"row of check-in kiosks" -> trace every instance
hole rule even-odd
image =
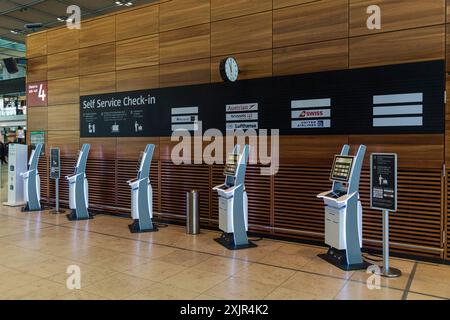
[[[335,156],[330,178],[333,188],[316,196],[324,200],[325,208],[325,243],[330,247],[327,253],[319,256],[342,269],[347,270],[366,269],[368,264],[362,259],[361,249],[362,245],[362,207],[359,198],[359,187],[360,177],[366,146],[360,146],[356,155],[349,155],[349,146],[345,144],[340,154]],[[218,192],[219,202],[219,228],[224,232],[216,241],[231,250],[251,248],[257,246],[248,238],[248,198],[245,186],[245,177],[249,154],[249,145],[242,146],[236,145],[234,149],[227,157],[224,170],[225,183],[212,189]],[[149,143],[141,155],[136,179],[128,180],[131,191],[131,215],[134,222],[128,226],[132,233],[143,232],[153,232],[158,230],[153,221],[152,188],[150,178],[150,170],[155,146]],[[67,216],[69,220],[80,220],[93,219],[89,212],[88,181],[86,174],[86,166],[90,148],[90,144],[84,144],[80,150],[73,175],[65,177],[69,183],[69,207],[72,211]],[[31,155],[28,165],[28,171],[22,174],[25,184],[25,199],[27,203],[23,211],[37,211],[42,210],[40,202],[40,181],[37,166],[43,145],[37,144]]]

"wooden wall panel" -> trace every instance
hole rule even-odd
[[[27,82],[31,83],[32,82],[47,80],[48,75],[47,72],[47,56],[40,56],[42,57],[37,57],[28,59],[27,62]]]
[[[88,21],[82,23],[82,27],[80,30],[80,47],[86,47],[116,41],[115,20],[115,16],[113,15],[102,18],[95,19]]]
[[[78,103],[76,104],[72,104],[53,106],[48,106],[48,131],[66,131],[68,130],[73,131],[79,130],[80,124],[80,108]]]
[[[195,84],[206,83],[210,82],[210,58],[206,59],[202,59],[163,65],[160,66],[160,87],[165,87],[186,85]]]
[[[78,50],[73,50],[66,52],[48,55],[47,65],[48,71],[48,80],[75,77],[79,75],[79,55]]]
[[[134,10],[123,13],[116,16],[116,41],[152,34],[158,33],[159,29],[159,5],[151,6],[144,7]]]
[[[274,75],[286,75],[325,71],[347,69],[349,65],[348,52],[348,40],[346,39],[321,42],[318,43],[294,46],[274,49],[273,56],[273,71]]]
[[[140,154],[144,151],[147,144],[154,144],[155,148],[153,156],[153,160],[159,160],[159,138],[153,138],[144,137],[140,138],[117,138],[117,144],[116,157],[119,159],[126,159],[135,160],[139,159]]]
[[[58,29],[50,30],[47,33],[47,38],[48,54],[58,53],[71,50],[75,50],[79,48],[79,29],[70,29],[63,27]]]
[[[110,43],[106,44],[94,46],[84,48],[79,49],[80,70],[80,75],[85,75],[101,73],[107,72],[115,70],[116,57],[115,50],[115,43]]]
[[[338,136],[334,135],[332,136],[280,136],[279,145],[280,152],[279,157],[281,165],[296,163],[300,165],[313,166],[328,166],[332,165],[334,155],[340,153],[342,146],[348,143],[348,136]]]
[[[363,35],[407,29],[428,26],[445,23],[445,0],[428,0],[424,6],[424,0],[381,0],[376,2],[369,0],[350,0],[350,36],[354,36]],[[368,18],[367,9],[372,4],[378,5],[381,10],[381,29],[368,30],[366,23]]]
[[[38,32],[40,33],[35,33],[26,37],[26,58],[30,58],[47,55],[47,33],[45,32]]]
[[[53,80],[48,81],[48,101],[49,105],[70,104],[79,103],[79,77],[75,77],[73,78],[69,78]]]
[[[80,95],[88,95],[95,94],[108,93],[115,92],[116,88],[116,77],[115,72],[110,72],[108,73],[104,73],[92,75],[84,76],[80,77]]]
[[[246,79],[268,77],[272,76],[272,50],[268,49],[270,50],[265,50],[253,52],[238,54],[232,56],[237,59],[239,66],[239,79],[242,80]],[[220,75],[220,61],[228,56],[220,56],[211,58],[211,82],[219,82],[223,81]]]
[[[159,88],[159,66],[152,66],[150,67],[144,67],[133,69],[129,69],[121,70],[116,72],[116,88],[118,92],[122,91],[145,90],[143,89]]]
[[[61,157],[74,157],[78,154],[80,137],[79,136],[79,131],[48,131],[48,142],[46,146],[47,151],[52,147],[59,147],[61,152]]]
[[[89,158],[100,159],[115,159],[116,153],[117,142],[117,138],[80,138],[80,146],[86,143],[90,144],[91,148],[89,154]]]
[[[272,12],[266,12],[262,13],[215,22],[211,23],[211,52],[212,56],[218,56],[244,52],[268,49],[272,48]],[[235,32],[239,29],[239,33]]]
[[[132,68],[141,68],[147,66],[159,65],[159,35],[150,35],[148,36],[140,37],[122,41],[116,42],[116,70],[120,70]]]
[[[277,9],[285,7],[308,3],[322,1],[320,0],[273,0],[273,9]]]
[[[363,144],[367,146],[367,154],[375,152],[394,153],[398,153],[398,159],[399,167],[430,168],[441,168],[443,163],[444,155],[444,135],[439,134],[429,135],[424,135],[414,134],[412,135],[377,135],[365,136],[361,135],[355,136],[349,136],[349,143],[354,147],[357,145]],[[370,166],[369,157],[365,157],[365,166]]]
[[[48,127],[47,116],[48,108],[46,107],[31,107],[26,111],[28,112],[27,117],[27,127],[28,131],[46,131]]]
[[[160,32],[182,28],[199,24],[202,24],[210,22],[210,0],[174,0],[160,4]]]
[[[296,6],[279,9],[273,11],[273,43],[274,47],[280,47],[344,38],[348,37],[348,0],[323,0]]]
[[[446,27],[446,64],[446,70],[447,72],[450,71],[450,24],[447,24]]]
[[[210,24],[204,24],[195,26],[161,33],[160,36],[160,64],[177,62],[181,61],[198,59],[210,57]]]
[[[424,28],[386,33],[374,35],[357,37],[350,39],[350,68],[360,67],[412,62],[441,59],[445,59],[445,31],[444,26],[433,26]]]
[[[236,0],[232,1],[226,0],[211,0],[211,21],[221,20],[228,19],[240,16],[253,14],[265,11],[270,11],[272,8],[272,0]]]

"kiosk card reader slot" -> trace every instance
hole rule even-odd
[[[150,181],[150,171],[151,163],[155,147],[153,144],[148,144],[142,154],[141,152],[137,177],[134,179],[127,181],[131,189],[131,214],[134,221],[129,226],[130,232],[135,233],[159,231],[158,229],[152,222],[153,213],[152,206],[152,187]]]
[[[228,155],[224,170],[225,180],[224,184],[214,187],[213,190],[217,191],[219,196],[219,227],[223,232],[222,236],[214,240],[233,251],[234,250],[255,247],[257,246],[249,240],[247,235],[248,227],[248,198],[245,189],[245,179],[246,167],[249,155],[249,146],[246,144],[241,154],[239,145],[236,145],[233,152]]]
[[[22,208],[22,211],[27,212],[37,211],[41,211],[42,209],[40,202],[40,177],[38,171],[38,166],[39,158],[41,154],[43,145],[42,143],[38,143],[32,151],[28,164],[28,171],[20,173],[24,180],[24,198],[26,202],[26,206]]]
[[[77,163],[75,167],[74,174],[66,177],[69,183],[69,208],[71,209],[71,213],[66,216],[70,220],[85,220],[94,218],[88,211],[89,204],[88,203],[88,182],[85,171],[90,148],[90,144],[84,144],[81,149],[79,153]]]
[[[351,270],[366,269],[369,264],[363,261],[361,253],[362,243],[362,207],[359,197],[359,187],[360,175],[366,147],[362,145],[359,148],[356,156],[349,156],[349,145],[344,145],[340,155],[335,156],[330,178],[333,183],[331,190],[322,193],[316,196],[324,200],[325,208],[325,243],[331,247],[327,253],[318,256],[344,270]]]

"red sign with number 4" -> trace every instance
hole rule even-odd
[[[27,85],[27,103],[28,107],[39,106],[47,106],[48,104],[48,86],[46,80],[45,82],[29,83]]]

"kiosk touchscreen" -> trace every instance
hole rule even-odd
[[[69,208],[71,209],[71,213],[66,216],[70,220],[85,220],[94,218],[88,211],[89,204],[88,203],[88,181],[85,173],[87,160],[89,153],[90,145],[85,143],[79,153],[77,163],[75,167],[74,174],[66,177],[69,183]]]
[[[344,270],[351,270],[366,269],[368,264],[363,261],[361,253],[362,241],[362,207],[359,197],[359,187],[360,175],[366,147],[362,145],[360,146],[356,156],[348,156],[349,146],[345,145],[342,150],[341,154],[335,156],[331,172],[330,179],[332,182],[332,190],[321,193],[317,197],[323,199],[325,206],[325,243],[331,247],[325,255],[324,253],[318,256]]]
[[[127,181],[131,189],[131,212],[133,223],[129,225],[130,232],[135,233],[158,231],[157,227],[152,223],[153,212],[152,207],[152,187],[150,181],[150,171],[151,163],[155,147],[153,144],[148,144],[146,147],[144,152],[140,154],[140,157],[137,178]]]
[[[27,212],[36,211],[40,211],[42,208],[40,202],[40,177],[38,171],[38,164],[40,155],[41,155],[43,144],[39,142],[32,151],[28,164],[28,171],[20,173],[24,180],[24,197],[26,202],[26,206],[21,210]]]
[[[227,248],[233,250],[255,247],[257,246],[248,239],[247,233],[248,229],[248,198],[245,189],[245,179],[246,167],[249,155],[249,145],[245,146],[242,153],[239,152],[239,146],[237,145],[232,153],[228,154],[224,170],[225,183],[212,189],[217,191],[219,196],[219,227],[223,232],[222,236],[214,240]]]

